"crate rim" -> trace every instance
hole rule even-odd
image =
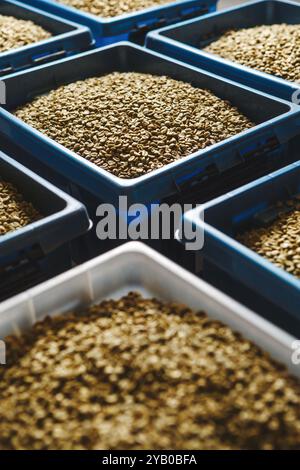
[[[137,15],[141,15],[148,14],[154,12],[159,12],[166,10],[166,8],[170,8],[186,4],[191,4],[194,0],[171,0],[164,4],[151,7],[144,8],[130,13],[126,13],[113,17],[106,17],[98,16],[72,6],[61,3],[55,0],[41,0],[50,6],[54,4],[54,6],[58,8],[62,11],[68,11],[80,15],[88,21],[98,22],[107,25],[114,25],[124,20],[130,20],[134,19]],[[203,0],[203,2],[210,5],[215,3],[219,0]]]
[[[187,223],[196,227],[201,227],[204,232],[204,239],[207,234],[220,242],[224,246],[228,247],[232,253],[232,251],[237,251],[246,259],[252,263],[255,263],[261,269],[269,271],[271,275],[296,288],[300,289],[300,279],[298,279],[294,276],[276,265],[270,261],[244,245],[232,237],[206,222],[201,222],[199,215],[209,209],[216,206],[221,203],[232,198],[240,195],[244,195],[250,190],[254,190],[256,187],[264,185],[264,183],[269,182],[285,174],[292,172],[296,169],[300,169],[300,161],[298,161],[247,184],[243,186],[216,198],[206,203],[195,209],[190,210],[184,215],[184,219]],[[183,241],[177,237],[178,241]]]
[[[132,258],[139,256],[140,258],[149,259],[152,263],[156,264],[173,273],[178,277],[185,280],[194,287],[199,288],[206,289],[211,298],[212,297],[220,304],[225,303],[235,311],[239,308],[239,315],[245,319],[250,313],[260,325],[264,327],[268,333],[273,332],[277,337],[277,341],[282,342],[282,338],[290,346],[293,336],[260,316],[247,307],[241,304],[210,284],[194,275],[158,252],[140,242],[135,241],[131,241],[80,265],[69,270],[26,291],[8,299],[1,303],[0,308],[0,314],[2,314],[7,310],[12,308],[25,301],[31,301],[32,298],[40,295],[63,282],[67,282],[80,275],[85,274],[94,268],[111,260],[119,258],[125,254],[130,254]]]
[[[155,51],[133,44],[128,41],[122,41],[120,42],[84,52],[80,54],[51,62],[34,68],[16,72],[2,77],[4,81],[13,78],[35,72],[44,68],[54,67],[58,64],[66,63],[69,61],[75,61],[83,57],[96,54],[102,51],[124,47],[135,49],[142,52],[179,65],[189,69],[217,79],[230,85],[243,89],[285,105],[287,109],[284,113],[222,141],[195,152],[189,155],[139,177],[128,179],[121,178],[100,167],[84,158],[55,141],[51,138],[19,119],[10,111],[0,108],[0,114],[4,119],[12,121],[15,125],[23,129],[32,137],[38,136],[45,144],[55,150],[57,150],[66,158],[72,158],[72,161],[78,161],[95,175],[101,175],[118,189],[136,188],[155,177],[158,177],[181,166],[186,162],[193,162],[204,157],[212,151],[217,151],[220,147],[225,145],[227,148],[234,144],[236,139],[242,136],[246,139],[259,132],[267,123],[269,129],[280,120],[286,119],[292,115],[300,115],[300,106],[277,97],[263,92],[218,75],[185,63],[167,56]]]
[[[300,4],[291,0],[255,0],[248,2],[222,10],[218,10],[214,12],[201,16],[157,29],[148,33],[146,39],[146,47],[151,48],[151,41],[160,42],[186,50],[189,52],[208,59],[212,59],[220,65],[224,64],[231,67],[244,72],[251,73],[255,77],[269,80],[271,79],[275,84],[283,86],[287,85],[300,93],[300,80],[299,83],[284,79],[278,76],[252,68],[249,66],[243,65],[225,58],[223,58],[213,53],[209,53],[204,50],[165,36],[163,33],[199,22],[203,19],[213,18],[219,16],[232,12],[254,6],[260,4],[276,3],[287,4],[294,6],[300,7]]]
[[[0,323],[1,337],[11,334],[18,334],[22,331],[30,329],[33,324],[45,317],[45,313],[54,315],[67,313],[70,309],[77,310],[85,306],[111,298],[119,298],[131,290],[142,291],[145,297],[155,297],[168,301],[174,301],[184,303],[196,312],[203,309],[202,298],[209,317],[217,319],[235,331],[239,332],[246,338],[270,354],[273,358],[286,366],[294,376],[300,377],[299,367],[291,362],[292,346],[296,338],[291,334],[278,327],[201,279],[187,271],[159,253],[139,242],[130,242],[66,272],[1,303],[0,308]],[[117,276],[116,282],[112,285],[102,278],[99,268],[112,267],[109,275],[112,275],[118,264],[127,264],[129,260],[133,261],[137,269],[137,275],[131,276],[132,271],[127,269]],[[189,293],[182,296],[170,293],[170,279],[174,279],[178,288],[188,287]],[[57,300],[52,300],[57,288],[61,288]],[[146,272],[150,274],[140,278],[139,271]],[[18,323],[26,320],[26,324],[22,324],[21,329]],[[67,294],[62,298],[62,287]],[[161,282],[159,282],[158,269],[161,273]],[[75,285],[80,286],[78,291]],[[152,276],[156,276],[153,281]]]

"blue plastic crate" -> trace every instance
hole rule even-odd
[[[96,229],[97,225],[100,220],[96,215],[97,206],[102,202],[98,198],[87,191],[71,183],[65,176],[58,174],[47,166],[33,158],[29,153],[21,149],[6,138],[1,137],[1,148],[15,159],[28,167],[34,168],[34,171],[51,182],[54,182],[57,187],[68,193],[85,205],[87,209],[94,226],[88,233],[76,241],[76,253],[73,249],[73,258],[77,264],[106,252],[127,241],[118,239],[114,240],[98,240],[96,233]],[[298,148],[300,143],[300,137],[291,140],[285,147],[284,153],[280,148],[263,157],[260,163],[258,158],[255,166],[251,161],[247,164],[234,168],[219,175],[201,182],[198,186],[191,188],[191,192],[179,193],[175,195],[167,201],[170,205],[174,203],[189,204],[202,203],[218,196],[241,185],[260,177],[269,172],[271,167],[275,167],[282,166],[282,157],[287,164],[291,160],[289,155],[293,153],[293,148]],[[149,246],[160,252],[169,258],[186,265],[187,258],[185,251],[179,249],[180,247],[173,237],[169,240],[146,240]],[[181,252],[179,251],[183,251],[182,256],[184,264],[180,258]],[[175,226],[173,231],[171,228],[171,233],[175,233]],[[124,218],[128,219],[125,213]]]
[[[119,195],[128,196],[128,203],[138,202],[147,203],[193,191],[207,179],[218,176],[233,168],[246,168],[250,175],[251,165],[255,166],[259,162],[263,164],[270,158],[283,165],[286,157],[286,147],[291,139],[299,134],[300,126],[300,107],[291,104],[256,91],[137,46],[125,42],[88,52],[30,70],[14,74],[4,79],[7,90],[7,109],[0,109],[0,132],[29,153],[36,159],[81,188],[95,195],[99,200],[114,204],[118,203]],[[113,71],[127,72],[131,71],[167,75],[175,79],[186,81],[196,86],[209,89],[221,98],[229,101],[257,123],[255,127],[246,131],[140,177],[128,180],[119,178],[65,148],[51,139],[16,118],[10,111],[36,96],[62,85],[89,77],[103,75]]]
[[[30,20],[41,26],[53,34],[53,37],[46,40],[0,53],[0,76],[6,75],[22,69],[29,68],[53,60],[71,55],[88,49],[93,45],[93,40],[89,29],[69,21],[61,19],[53,15],[13,0],[1,0],[0,5],[0,14],[5,15],[12,16],[19,19]]]
[[[205,275],[205,262],[215,267],[222,272],[231,280],[250,292],[253,298],[257,297],[263,299],[286,313],[285,317],[280,320],[285,326],[297,324],[300,332],[300,280],[251,250],[236,240],[236,235],[254,226],[256,218],[264,219],[270,210],[274,210],[274,205],[279,201],[285,201],[296,195],[300,195],[300,162],[299,161],[280,170],[207,203],[185,215],[185,223],[193,226],[195,230],[204,230],[204,244],[203,249],[193,254],[204,261],[202,268]],[[201,222],[200,213],[204,210],[204,223]],[[272,307],[268,307],[271,311],[267,312],[271,318],[273,316]],[[250,299],[244,298],[244,302],[249,304]]]
[[[190,64],[239,82],[246,85],[289,101],[300,103],[300,85],[256,70],[205,52],[201,49],[230,29],[240,29],[259,25],[279,23],[300,24],[300,4],[289,1],[265,0],[252,2],[226,10],[210,14],[203,17],[183,22],[174,26],[161,28],[147,35],[146,46],[154,50]]]
[[[85,207],[80,203],[38,176],[0,151],[0,179],[13,184],[19,190],[26,200],[32,202],[34,206],[42,215],[41,219],[15,231],[0,236],[0,300],[28,287],[72,267],[72,251],[71,242],[87,232],[91,225]]]
[[[138,34],[145,35],[147,32],[159,27],[177,22],[189,18],[202,15],[211,11],[215,11],[217,0],[189,0],[171,1],[163,5],[149,8],[111,18],[107,18],[99,17],[52,0],[26,0],[26,3],[50,12],[68,20],[75,21],[90,28],[99,46],[122,40],[128,40],[130,34]]]

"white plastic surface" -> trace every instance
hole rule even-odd
[[[32,324],[50,315],[60,314],[109,298],[118,298],[130,291],[137,291],[147,296],[183,303],[196,310],[204,310],[209,316],[221,321],[251,340],[266,351],[274,358],[285,364],[293,374],[300,378],[300,366],[292,363],[293,350],[292,345],[295,339],[291,336],[228,297],[208,284],[189,273],[151,249],[140,243],[132,242],[103,255],[24,293],[2,303],[0,307],[0,338],[4,339],[8,334],[19,333],[31,327]]]

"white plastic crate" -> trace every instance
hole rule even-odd
[[[196,310],[203,310],[211,317],[223,322],[246,337],[271,354],[271,356],[287,366],[292,373],[300,378],[300,367],[292,363],[292,359],[294,338],[220,292],[208,284],[189,273],[151,249],[140,243],[132,242],[125,245],[80,266],[22,294],[2,303],[0,307],[0,338],[4,339],[9,334],[18,334],[49,315],[61,314],[109,298],[117,298],[131,291],[137,291],[147,296],[183,303]]]

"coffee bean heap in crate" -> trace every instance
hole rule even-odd
[[[60,2],[64,4],[78,9],[97,16],[106,17],[113,17],[130,13],[144,9],[152,7],[159,6],[172,2],[172,0],[125,0],[121,1],[117,0],[60,0]]]
[[[26,20],[20,19],[10,16],[0,15],[0,52],[6,52],[13,49],[25,46],[41,41],[48,39],[52,36],[52,34],[30,20]]]
[[[254,124],[235,107],[219,98],[209,91],[197,88],[189,84],[166,77],[139,73],[123,73],[115,72],[104,76],[92,78],[62,86],[45,95],[36,98],[15,111],[16,116],[53,139],[91,162],[121,178],[130,179],[146,174],[252,127]]]
[[[14,231],[40,219],[41,216],[31,203],[25,200],[23,196],[15,186],[10,183],[0,180],[0,236]]]
[[[31,331],[18,337],[12,336],[6,339],[8,364],[0,370],[0,448],[6,449],[188,449],[299,449],[300,435],[300,382],[255,345],[220,322],[210,318],[203,312],[193,312],[184,305],[145,298],[136,293],[131,293],[117,301],[109,300],[79,312],[48,318],[36,324]]]
[[[237,30],[230,30],[224,33],[221,37],[204,48],[204,51],[217,55],[221,57],[269,74],[275,75],[284,79],[295,82],[300,80],[300,25],[280,24],[274,24],[272,25],[265,25]]]
[[[278,216],[274,222],[265,227],[254,228],[246,232],[239,235],[238,239],[249,248],[253,250],[289,273],[300,278],[300,197],[290,200],[285,203],[277,203],[276,207],[278,211]]]

